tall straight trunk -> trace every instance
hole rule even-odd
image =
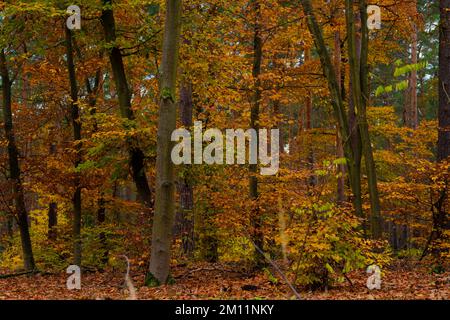
[[[450,156],[450,78],[450,0],[440,0],[440,25],[439,32],[440,36],[439,57],[439,129],[438,152],[438,160],[441,161]]]
[[[409,77],[408,89],[405,92],[404,113],[404,125],[409,128],[416,130],[419,124],[418,113],[418,96],[417,92],[418,74],[417,70],[414,67]],[[412,23],[411,46],[411,64],[416,65],[418,62],[418,29],[415,23]],[[408,224],[399,225],[400,234],[400,238],[396,240],[397,248],[403,249],[409,247],[409,240],[410,228]],[[389,237],[393,239],[393,236]],[[395,231],[397,231],[396,227]]]
[[[74,163],[76,169],[81,162],[81,126],[80,113],[78,103],[78,87],[76,78],[73,51],[73,35],[71,30],[65,27],[67,64],[70,86],[71,108],[71,118],[73,130],[73,136],[76,152],[76,157]],[[72,223],[73,243],[73,263],[78,266],[81,266],[82,253],[81,228],[81,214],[82,206],[80,178],[77,173],[74,180],[75,188],[72,200],[73,206],[73,219]]]
[[[439,119],[438,146],[437,160],[442,161],[447,160],[450,155],[450,65],[450,0],[440,0],[440,24],[439,31],[440,35],[439,58],[439,108],[438,115]],[[446,181],[446,188],[441,191],[439,199],[434,205],[436,210],[433,210],[433,231],[430,240],[434,241],[441,240],[446,234],[445,230],[450,230],[450,220],[448,216],[447,208],[445,204],[448,197],[448,181]],[[440,249],[438,248],[432,252],[439,255]]]
[[[450,156],[450,70],[450,0],[440,0],[440,25],[439,32],[440,36],[439,57],[439,115],[438,113],[439,121],[438,153],[437,157],[439,162],[446,159]]]
[[[365,160],[365,164],[368,178],[368,184],[371,207],[371,218],[370,220],[371,234],[373,238],[378,239],[382,237],[382,224],[381,209],[378,186],[378,181],[373,153],[372,143],[370,137],[369,128],[367,118],[367,107],[370,101],[369,80],[368,53],[369,55],[369,37],[367,23],[364,23],[368,20],[367,7],[367,0],[360,0],[359,5],[359,9],[361,20],[361,54],[360,63],[361,99],[361,111],[359,115],[360,119],[361,135]]]
[[[419,124],[418,117],[418,104],[417,85],[418,73],[414,67],[410,75],[408,90],[406,91],[405,108],[404,112],[405,116],[405,125],[412,129],[417,129]],[[418,63],[418,33],[417,26],[413,23],[413,29],[411,43],[411,63],[414,65]]]
[[[352,167],[354,173],[353,178],[350,183],[353,184],[353,192],[355,205],[358,216],[365,217],[363,210],[363,208],[361,178],[362,172],[362,157],[363,149],[362,151],[361,131],[359,125],[357,113],[357,107],[354,100],[353,91],[354,76],[350,70],[349,74],[348,103],[349,106],[348,111],[348,116],[350,128],[350,137],[354,160]],[[361,56],[361,33],[356,33],[354,41],[357,56],[359,60]],[[367,233],[367,222],[363,221],[363,229],[365,236]],[[358,22],[362,18],[357,14]]]
[[[340,32],[336,31],[334,35],[334,62],[336,74],[337,82],[339,87],[339,91],[342,92],[341,83],[341,49]],[[339,163],[338,168],[338,174],[341,174],[337,179],[337,203],[341,204],[346,201],[345,190],[345,176],[344,178],[345,170],[345,165]],[[339,159],[344,157],[344,152],[342,142],[342,138],[340,135],[338,130],[336,130],[336,154]]]
[[[254,90],[250,113],[250,128],[253,128],[259,137],[259,115],[262,96],[260,74],[261,76],[261,69],[263,53],[263,49],[261,21],[261,5],[259,0],[254,0],[252,3],[255,16],[253,47],[253,62],[252,73],[254,86]],[[249,164],[249,170],[250,174],[249,181],[249,194],[250,198],[253,202],[253,206],[250,218],[252,226],[252,241],[260,250],[264,250],[264,237],[262,229],[262,219],[260,213],[258,200],[259,196],[258,191],[257,164]],[[265,259],[259,252],[259,250],[255,249],[254,259],[255,267],[258,268],[264,264]]]
[[[135,118],[131,105],[131,93],[126,76],[125,69],[120,48],[115,44],[116,38],[116,33],[115,20],[112,8],[112,0],[103,0],[103,5],[107,6],[102,12],[101,20],[105,36],[106,41],[114,46],[109,51],[109,58],[112,70],[117,93],[119,100],[119,105],[122,117],[129,120],[134,120]],[[132,170],[132,177],[135,184],[140,199],[148,209],[153,209],[152,197],[152,193],[147,179],[145,167],[145,157],[144,153],[138,145],[136,141],[129,141],[128,147],[129,161]]]
[[[177,184],[179,199],[179,211],[176,218],[176,229],[179,235],[181,235],[183,253],[188,257],[192,256],[194,248],[194,217],[193,188],[189,174],[179,180]],[[189,130],[192,128],[193,122],[193,110],[192,83],[183,80],[180,90],[180,112],[181,122],[184,127]],[[185,170],[189,170],[187,167]]]
[[[176,129],[176,115],[177,111],[176,94],[176,88],[178,57],[180,38],[182,0],[166,0],[166,14],[161,67],[160,90],[160,101],[157,142],[156,181],[156,193],[155,212],[153,226],[151,255],[149,273],[147,280],[147,284],[154,285],[166,283],[169,277],[170,267],[170,250],[172,238],[172,231],[175,213],[174,206],[174,193],[175,189],[174,174],[174,165],[171,159],[171,150],[173,146],[171,139],[172,132]],[[152,279],[152,283],[148,282]]]
[[[281,154],[285,152],[285,147],[283,135],[282,131],[283,125],[282,116],[283,116],[281,111],[279,99],[274,99],[273,102],[273,112],[277,119],[276,126],[275,124],[274,129],[279,129],[280,131],[279,144],[279,149]],[[298,127],[299,129],[298,136],[300,136],[302,126],[300,112],[302,111],[299,111],[299,116]]]
[[[352,0],[346,0],[346,15],[348,39],[348,51],[350,67],[350,71],[352,79],[352,93],[361,139],[363,153],[366,167],[371,207],[370,226],[371,234],[373,238],[380,238],[382,230],[381,227],[380,204],[377,183],[376,171],[368,126],[366,111],[369,93],[368,88],[368,67],[367,63],[368,53],[368,31],[366,23],[359,23],[361,30],[361,51],[359,57],[356,42],[356,30]],[[365,0],[359,0],[359,13],[360,21],[367,21],[367,6]]]
[[[194,208],[194,192],[193,187],[188,174],[188,177],[183,178],[179,185],[180,199],[180,207],[182,211],[182,221],[181,228],[183,251],[187,256],[192,256],[195,247],[194,226],[195,221]],[[181,123],[187,128],[192,128],[192,113],[193,109],[192,94],[192,83],[184,82],[181,88],[180,93]]]
[[[308,141],[308,156],[307,162],[308,160],[309,169],[311,173],[308,179],[308,187],[313,187],[317,185],[318,179],[317,175],[313,174],[314,169],[315,157],[313,145],[311,141],[312,133],[311,135],[311,130],[313,127],[312,121],[313,103],[313,96],[311,91],[308,91],[305,100],[305,130],[309,136]],[[311,61],[311,48],[305,48],[304,54],[305,64]]]
[[[23,185],[21,178],[21,172],[19,160],[19,152],[16,144],[16,140],[14,130],[12,112],[12,83],[10,79],[6,59],[5,50],[1,48],[0,55],[0,72],[2,79],[2,93],[3,97],[2,101],[5,136],[8,143],[7,152],[8,150],[9,177],[13,188],[15,207],[15,211],[18,218],[18,223],[20,232],[24,266],[25,270],[30,271],[34,270],[36,268],[33,254],[28,222],[28,213],[25,205]]]

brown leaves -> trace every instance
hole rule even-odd
[[[193,266],[189,270],[184,267],[174,269],[175,284],[170,286],[163,286],[156,288],[150,288],[143,286],[144,280],[144,272],[133,277],[133,281],[136,285],[138,299],[179,299],[184,300],[207,299],[290,299],[291,294],[289,290],[281,281],[277,284],[271,283],[263,272],[252,276],[232,270],[223,265],[202,264]],[[331,288],[326,292],[302,292],[302,296],[309,300],[313,300],[382,299],[404,300],[427,299],[439,300],[450,298],[450,290],[449,273],[438,275],[430,274],[425,267],[415,265],[412,271],[398,267],[394,270],[388,270],[383,273],[381,290],[370,290],[366,288],[367,274],[363,271],[355,272],[349,275],[353,286],[346,282]],[[71,291],[66,289],[67,274],[24,276],[5,279],[0,279],[0,299],[30,299],[34,300],[49,299],[86,299],[90,300],[127,299],[127,293],[124,286],[124,275],[120,272],[112,271],[103,273],[86,273],[82,275],[82,289]],[[253,290],[244,290],[251,287]]]

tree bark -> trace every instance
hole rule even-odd
[[[188,257],[192,256],[195,242],[194,233],[194,215],[193,208],[194,210],[193,188],[189,173],[187,173],[178,181],[177,186],[179,197],[179,212],[177,213],[176,224],[176,231],[181,237],[183,253]],[[180,112],[182,125],[189,130],[192,128],[193,107],[192,86],[191,82],[183,81],[180,91]],[[189,170],[186,166],[183,170]]]
[[[450,70],[450,0],[440,0],[440,29],[439,64],[439,112],[438,110],[439,124],[438,151],[438,160],[441,161],[447,159],[450,155]]]
[[[439,31],[440,35],[439,56],[439,106],[438,115],[439,119],[438,146],[438,150],[437,159],[439,162],[447,160],[450,155],[450,64],[450,0],[440,0],[440,22]],[[440,193],[438,201],[434,204],[433,213],[433,228],[430,240],[432,242],[442,241],[446,235],[445,231],[450,229],[450,219],[448,219],[448,214],[446,204],[448,197],[448,181],[445,181],[445,188]],[[441,248],[433,248],[433,255],[439,256]],[[425,256],[427,250],[424,253]]]
[[[261,21],[261,5],[259,0],[254,0],[252,3],[255,16],[253,48],[253,65],[252,72],[254,87],[254,91],[252,101],[250,119],[250,128],[254,128],[259,138],[259,115],[262,96],[260,75],[263,55],[263,47]],[[259,198],[257,172],[258,168],[257,164],[249,164],[249,170],[250,174],[249,181],[249,193],[251,201],[253,201],[253,206],[250,218],[252,226],[252,241],[260,248],[264,251],[264,237],[262,229],[262,218],[260,214],[258,199]],[[258,268],[262,266],[265,262],[265,258],[255,249],[254,259],[255,267]]]
[[[57,222],[57,203],[52,201],[49,205],[48,210],[48,229],[47,236],[48,240],[53,241],[57,240],[57,228],[56,230]],[[56,145],[53,143],[51,143],[49,149],[49,153],[52,157],[56,152]]]
[[[122,117],[129,120],[134,120],[135,118],[131,105],[131,92],[128,84],[121,52],[119,47],[115,44],[116,38],[116,32],[115,21],[112,7],[112,0],[103,0],[103,5],[108,7],[102,11],[101,19],[106,41],[114,46],[109,51],[109,58],[119,101],[119,105]],[[137,141],[129,141],[128,147],[129,161],[132,171],[132,177],[135,184],[140,199],[148,209],[153,209],[152,194],[146,175],[145,164],[145,154],[137,145]]]
[[[405,125],[410,128],[414,130],[418,128],[419,121],[418,120],[418,106],[417,83],[417,71],[414,67],[410,75],[408,90],[406,92],[405,111]],[[416,65],[418,62],[418,33],[417,26],[413,23],[413,29],[411,43],[411,64]]]
[[[313,145],[311,141],[311,131],[313,127],[312,121],[313,103],[313,96],[311,91],[308,91],[305,100],[305,130],[308,136],[309,134],[308,145],[308,161],[309,169],[311,173],[308,180],[308,187],[315,187],[318,183],[318,177],[313,173],[314,171],[315,155]],[[304,52],[304,58],[306,63],[311,61],[311,48],[306,48]]]
[[[346,158],[349,171],[349,179],[352,190],[354,194],[353,203],[357,215],[363,217],[364,215],[362,211],[361,199],[358,195],[357,189],[360,184],[357,173],[355,170],[355,161],[352,147],[350,139],[351,132],[350,132],[344,104],[342,94],[339,88],[339,84],[332,64],[331,59],[326,47],[322,31],[313,12],[313,8],[310,0],[301,0],[301,3],[307,18],[308,27],[312,35],[320,58],[323,71],[327,80],[331,96],[331,100],[339,132],[342,138],[344,153]]]
[[[340,32],[336,31],[334,35],[334,65],[335,65],[337,81],[339,86],[339,91],[342,92],[341,83],[341,49]],[[340,204],[344,203],[346,201],[345,190],[345,165],[339,163],[337,172],[340,175],[337,179],[337,203]],[[344,158],[344,152],[342,142],[342,138],[340,135],[338,130],[336,130],[336,154],[338,159]]]
[[[57,232],[56,228],[57,224],[57,203],[53,202],[52,201],[49,205],[48,210],[48,234],[47,236],[49,241],[55,241],[57,238]]]
[[[180,38],[181,16],[182,0],[166,0],[166,15],[161,67],[160,90],[160,102],[157,141],[156,186],[155,212],[153,226],[151,255],[149,273],[146,281],[148,285],[155,285],[167,283],[169,277],[170,267],[170,250],[172,238],[172,231],[174,220],[174,193],[175,189],[174,174],[174,165],[171,159],[171,152],[173,145],[171,138],[172,133],[176,128],[176,86],[178,57]]]
[[[346,0],[346,13],[348,46],[350,69],[352,80],[352,93],[361,139],[362,148],[365,161],[371,205],[370,228],[372,237],[377,239],[381,237],[381,225],[380,206],[375,165],[369,131],[366,112],[368,101],[368,67],[367,63],[368,55],[368,33],[367,24],[363,22],[367,20],[367,6],[365,0],[359,0],[359,10],[361,33],[361,48],[360,57],[358,54],[358,49],[356,45],[356,30],[352,0]]]
[[[76,155],[74,163],[74,167],[77,168],[82,161],[81,156],[81,126],[80,113],[78,103],[78,87],[76,78],[73,51],[73,36],[72,31],[65,26],[66,42],[67,65],[70,85],[71,109],[71,118],[73,130],[73,135],[76,152]],[[75,180],[74,178],[75,189],[72,200],[73,206],[73,219],[72,223],[73,243],[73,264],[81,267],[82,252],[81,233],[81,224],[82,206],[80,177],[78,173],[75,173]]]
[[[13,188],[15,207],[16,214],[18,218],[18,223],[20,232],[24,266],[25,270],[30,271],[34,270],[36,268],[33,254],[28,222],[28,213],[25,205],[23,185],[21,178],[21,172],[19,160],[19,152],[16,144],[16,140],[14,131],[12,111],[12,83],[10,79],[6,59],[5,49],[1,49],[0,54],[0,72],[2,79],[2,90],[3,98],[2,100],[4,123],[5,136],[8,143],[7,149],[8,153],[9,173]]]

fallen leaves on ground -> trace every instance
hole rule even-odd
[[[137,290],[138,299],[174,299],[185,300],[208,299],[293,299],[293,294],[281,280],[276,283],[271,282],[263,272],[251,275],[231,270],[226,270],[222,265],[206,264],[199,264],[188,267],[174,267],[173,274],[176,284],[152,288],[143,286],[145,273],[141,272],[132,275],[133,282]],[[344,299],[359,300],[376,299],[399,300],[430,299],[437,300],[450,298],[450,273],[438,274],[432,274],[421,266],[405,268],[398,267],[394,269],[383,271],[382,290],[370,290],[366,288],[367,274],[363,271],[351,273],[348,277],[352,283],[348,281],[338,284],[324,292],[310,292],[300,291],[302,298],[308,300],[340,300]],[[103,272],[85,272],[82,276],[82,290],[67,290],[66,282],[69,275],[65,273],[45,275],[46,274],[29,275],[0,279],[0,299],[38,300],[43,299],[82,299],[86,300],[105,299],[127,299],[127,292],[124,283],[124,274],[119,270],[111,270]]]

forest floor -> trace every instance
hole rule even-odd
[[[281,279],[276,283],[271,282],[265,273],[261,273],[250,275],[238,272],[231,266],[219,264],[196,264],[192,266],[180,266],[174,268],[173,273],[176,284],[154,288],[143,287],[144,273],[132,274],[132,279],[135,286],[138,299],[173,299],[178,300],[215,299],[273,299],[278,300],[293,299],[293,294]],[[364,271],[350,273],[348,277],[352,283],[348,281],[338,284],[324,292],[299,291],[302,298],[307,300],[376,299],[401,300],[428,299],[450,299],[450,273],[438,274],[431,274],[427,268],[418,264],[400,264],[383,271],[382,290],[368,290],[366,286],[367,275]],[[31,276],[25,275],[0,279],[0,300],[9,299],[32,300],[41,299],[81,299],[85,300],[122,299],[127,299],[127,292],[124,285],[124,274],[118,270],[111,270],[107,272],[83,272],[81,290],[68,290],[66,286],[68,274],[64,273],[56,274],[39,274]],[[8,272],[0,270],[0,276]]]

